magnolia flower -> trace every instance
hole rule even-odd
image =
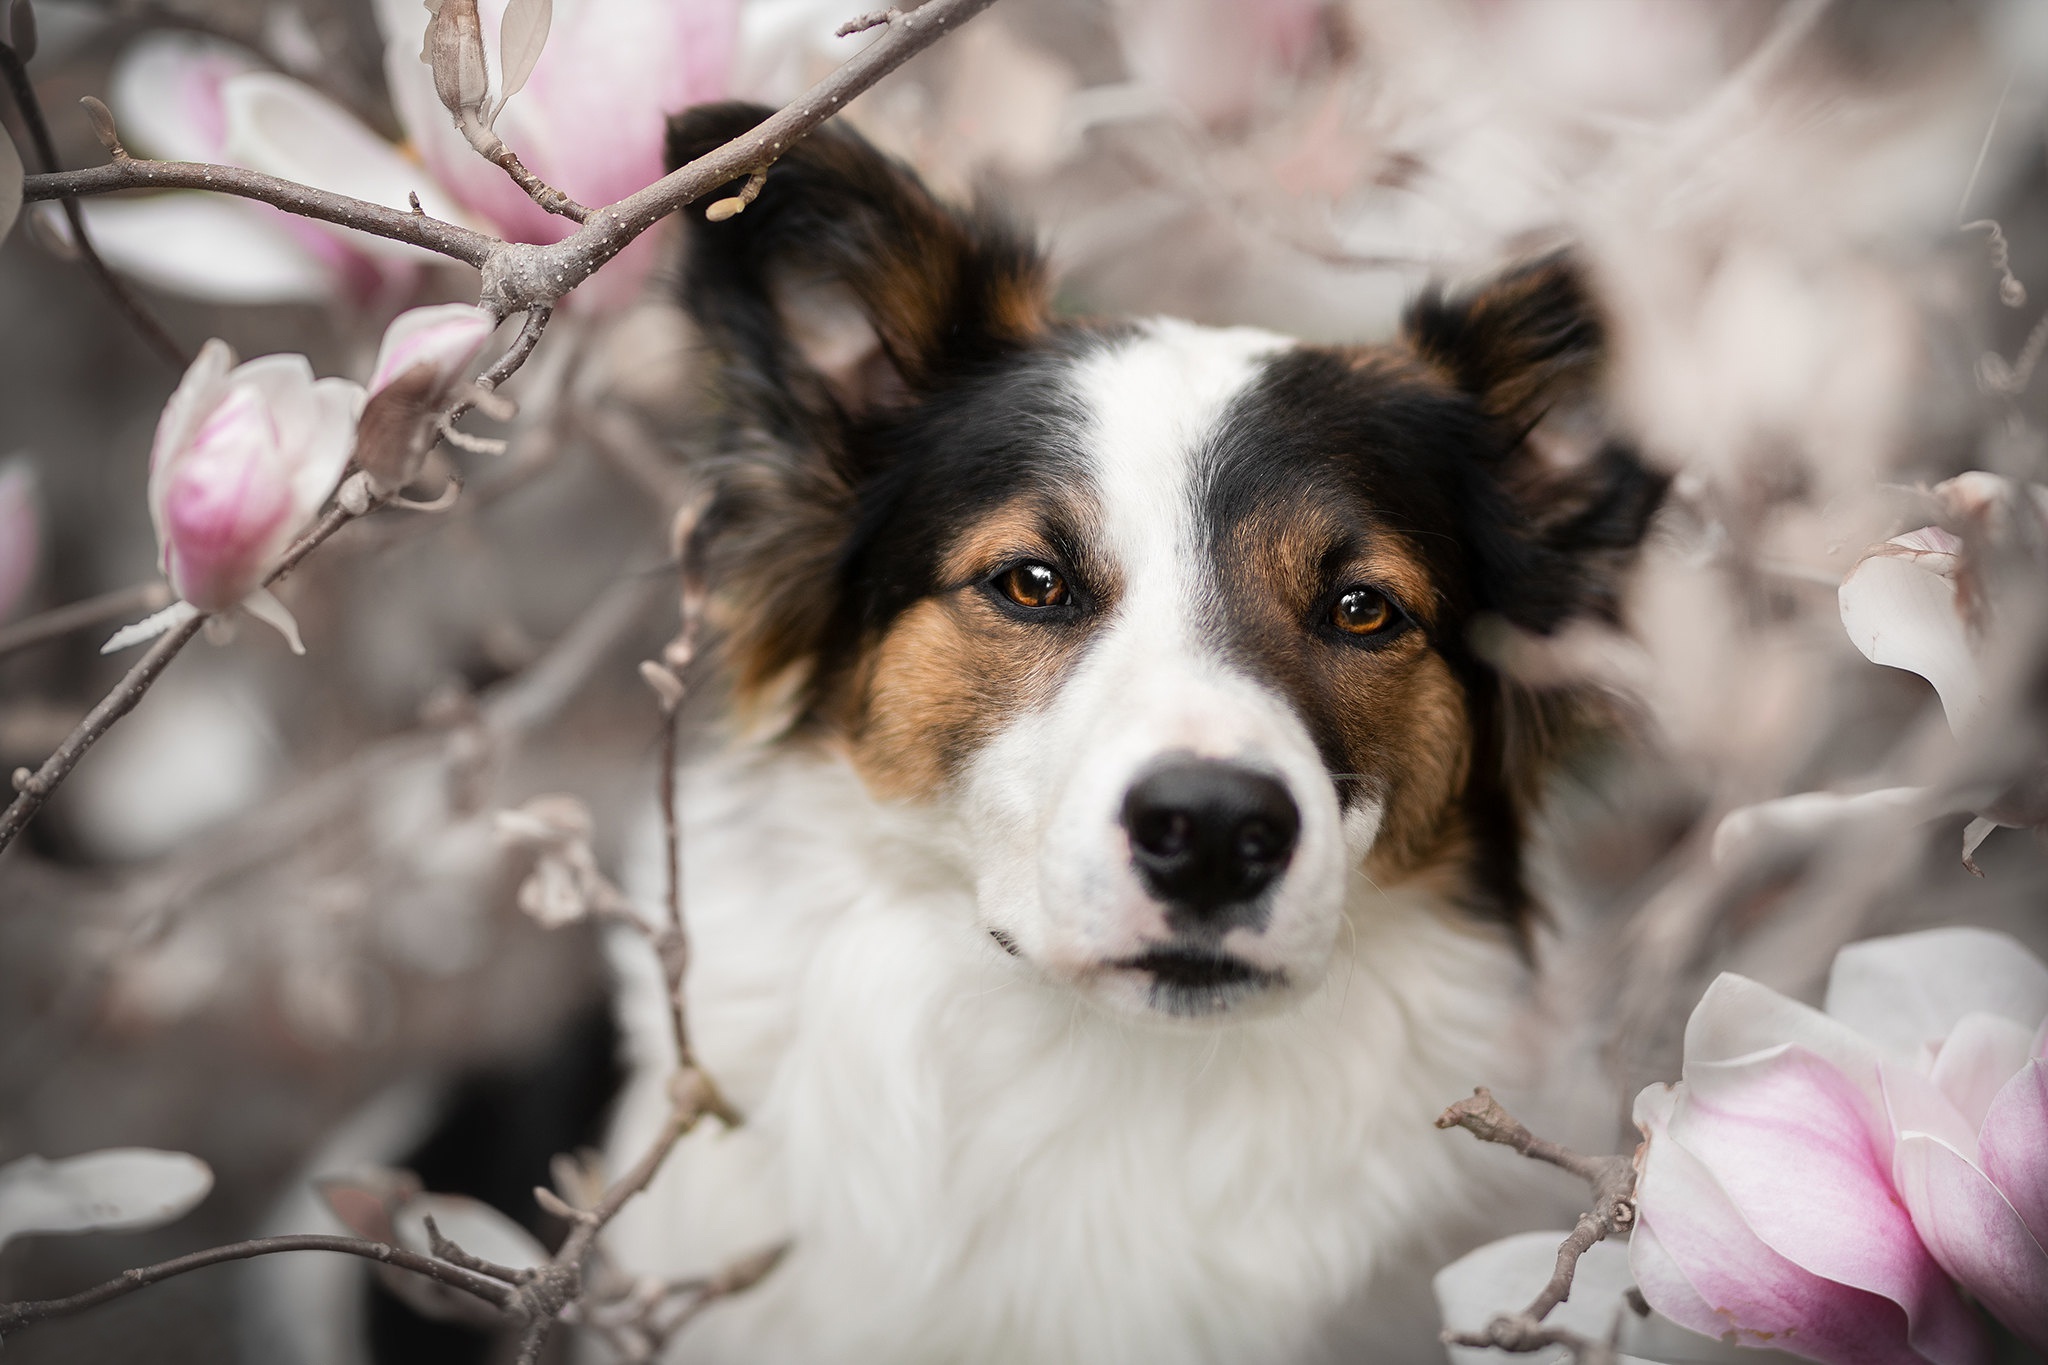
[[[1264,0],[1250,5],[1231,0],[1120,0],[1113,10],[1126,65],[1135,81],[1165,94],[1206,125],[1224,125],[1240,120],[1255,112],[1263,96],[1295,74],[1310,53],[1327,8],[1327,0]]]
[[[2036,1349],[2048,1347],[2048,967],[2002,933],[1950,927],[1852,945],[1835,959],[1824,1012],[1803,1006],[1740,976],[1722,975],[1687,1022],[1682,1080],[1639,1095],[1638,1216],[1629,1256],[1641,1293],[1661,1314],[1699,1333],[1845,1365],[1890,1361],[1955,1365],[1989,1359],[1988,1334],[1963,1291]]]
[[[118,633],[105,647],[109,652],[161,633],[198,612],[220,612],[239,606],[283,632],[295,652],[304,652],[291,614],[262,585],[267,572],[336,486],[351,454],[364,395],[360,386],[342,379],[315,380],[304,356],[270,355],[238,366],[232,349],[216,338],[204,346],[162,412],[152,447],[148,498],[160,548],[161,567],[182,599],[164,612]]]
[[[1917,673],[1934,687],[1951,730],[1959,739],[1981,740],[1978,724],[1987,704],[1984,586],[1970,570],[1964,539],[1943,528],[1929,525],[1866,549],[1837,592],[1840,617],[1851,642],[1872,662]],[[1716,860],[1753,854],[1775,846],[1809,846],[1826,835],[1879,820],[1931,820],[1968,810],[1974,816],[1963,838],[1963,863],[1974,872],[1974,850],[1999,824],[2026,826],[2042,819],[2034,801],[2009,797],[1984,804],[1929,787],[1897,787],[1854,795],[1808,792],[1745,806],[1725,816],[1713,839]],[[2026,545],[2048,537],[2048,487],[2020,486],[1993,474],[1972,471],[1934,486],[1929,495],[1948,517],[1994,543]],[[2032,516],[2040,525],[2032,538],[2015,535],[2014,519]]]
[[[113,78],[114,105],[123,130],[140,145],[190,159],[230,162],[401,209],[416,192],[425,211],[518,241],[553,242],[577,226],[540,208],[457,132],[421,57],[430,14],[418,0],[379,0],[387,79],[407,143],[395,148],[302,81],[261,69],[233,46],[185,35],[152,35],[128,50]],[[557,0],[545,43],[523,87],[494,119],[497,133],[538,177],[587,205],[608,204],[652,182],[664,172],[665,119],[670,112],[723,95],[736,33],[738,0]],[[418,249],[337,228],[226,207],[196,208],[179,192],[93,216],[106,254],[148,279],[203,296],[254,302],[267,287],[277,299],[372,295],[404,285],[427,257]],[[634,298],[659,249],[643,236],[571,296],[585,306],[609,306]],[[481,0],[477,7],[486,53],[497,53],[507,0]],[[253,285],[230,249],[209,247],[208,230],[252,252],[260,279]],[[499,70],[491,69],[488,101],[502,101]]]
[[[358,460],[376,492],[389,494],[412,480],[436,438],[436,421],[462,385],[498,321],[492,313],[471,305],[457,303],[413,309],[395,318],[384,334],[368,387],[369,399],[358,428]]]
[[[34,581],[42,550],[42,525],[35,470],[26,457],[17,456],[0,463],[0,623],[10,618],[25,598]]]

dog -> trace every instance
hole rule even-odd
[[[1505,1155],[1433,1130],[1432,1117],[1515,1056],[1538,921],[1523,847],[1545,784],[1588,706],[1505,679],[1473,641],[1480,623],[1544,634],[1577,617],[1608,617],[1665,482],[1618,440],[1560,462],[1531,437],[1540,419],[1597,397],[1604,342],[1599,312],[1569,256],[1544,256],[1465,293],[1425,293],[1389,345],[1316,347],[1256,329],[1054,317],[1045,260],[1030,238],[989,211],[953,209],[849,130],[828,126],[785,152],[754,203],[720,223],[688,217],[681,294],[714,363],[709,500],[684,549],[720,659],[721,736],[683,774],[685,898],[695,944],[687,1000],[702,1060],[747,1118],[734,1130],[707,1120],[612,1229],[614,1255],[634,1272],[687,1277],[786,1241],[787,1259],[756,1288],[710,1309],[673,1343],[673,1360],[728,1362],[1262,1362],[1439,1359],[1426,1273],[1503,1206]],[[619,954],[632,1072],[610,1143],[619,1170],[661,1125],[671,1053],[659,983],[638,956]],[[746,132],[770,111],[730,103],[690,110],[670,126],[672,165]]]

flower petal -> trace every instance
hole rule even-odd
[[[275,73],[261,72],[234,78],[223,86],[231,154],[247,167],[402,210],[409,208],[409,194],[417,193],[427,214],[457,222],[463,215],[428,174],[333,103],[300,82]],[[348,233],[345,238],[351,248],[366,254],[414,260],[430,257],[423,249],[362,233]],[[503,173],[471,152],[471,157],[502,178]]]
[[[1689,1064],[1668,1127],[1669,1136],[1711,1174],[1740,1218],[1762,1243],[1802,1269],[1833,1283],[1883,1296],[1904,1310],[1913,1345],[1934,1361],[1975,1360],[1978,1346],[1973,1319],[1939,1265],[1928,1254],[1890,1187],[1890,1147],[1871,1131],[1863,1091],[1827,1061],[1800,1047],[1788,1045],[1731,1062]]]
[[[1687,1022],[1683,1054],[1688,1076],[1694,1064],[1728,1062],[1793,1043],[1825,1061],[1858,1087],[1872,1135],[1888,1135],[1879,1067],[1885,1054],[1869,1039],[1848,1024],[1736,974],[1724,973],[1709,986]]]
[[[224,341],[214,337],[205,342],[163,408],[153,439],[147,495],[150,514],[161,548],[168,545],[163,503],[172,462],[189,448],[201,424],[226,395],[226,376],[236,363],[235,353]]]
[[[158,637],[182,625],[198,613],[198,609],[188,602],[180,600],[140,621],[121,628],[102,645],[99,652],[103,655],[114,653]]]
[[[0,1166],[0,1246],[13,1237],[36,1233],[141,1230],[174,1221],[198,1204],[212,1188],[213,1174],[205,1162],[184,1153],[138,1148],[115,1148],[52,1161],[32,1154]]]
[[[334,491],[346,469],[355,445],[356,425],[365,403],[364,389],[350,380],[325,378],[311,385],[312,424],[307,441],[290,454],[293,505],[296,511],[295,526],[303,526]]]
[[[2003,1017],[1979,1012],[1964,1016],[1941,1044],[1930,1077],[1974,1131],[1981,1126],[1994,1096],[2030,1059],[2034,1031]]]
[[[1926,787],[1896,787],[1849,795],[1821,792],[1806,792],[1738,807],[1722,818],[1713,835],[1711,854],[1715,863],[1750,860],[1782,849],[1789,851],[1810,847],[1841,829],[1888,820],[1902,822],[1933,813],[1921,813],[1932,793]]]
[[[1979,1160],[1985,1173],[2003,1193],[2037,1241],[2048,1247],[2048,1059],[2036,1058],[2015,1074],[1992,1100],[1979,1133]]]
[[[319,303],[329,301],[337,291],[333,274],[286,225],[284,216],[252,202],[196,191],[163,193],[130,199],[81,201],[96,250],[117,270],[156,288],[204,300],[232,304]]]
[[[271,627],[284,637],[293,654],[303,656],[306,651],[295,619],[287,607],[268,588],[258,587],[245,596],[240,604],[252,617]]]
[[[19,215],[23,200],[24,167],[11,139],[4,131],[0,131],[0,242],[5,240]]]
[[[444,376],[460,377],[474,361],[499,323],[491,313],[472,304],[454,303],[410,309],[396,317],[385,330],[367,388],[373,395],[414,365],[426,361]]]
[[[1908,1054],[1945,1037],[1967,1014],[1985,1011],[2032,1029],[2048,1016],[2048,968],[2010,935],[1968,926],[1951,926],[1853,943],[1839,952],[1831,970],[1825,1005],[1827,1014],[1893,1051]]]
[[[1918,673],[1935,686],[1951,728],[1961,733],[1985,705],[1984,684],[1961,614],[1954,580],[1938,568],[1945,562],[1952,566],[1953,556],[1936,551],[1901,546],[1901,553],[1878,552],[1866,555],[1846,576],[1837,595],[1841,620],[1853,643],[1873,662]]]
[[[1997,1187],[1960,1152],[1928,1134],[1904,1132],[1897,1143],[1893,1173],[1899,1193],[1929,1251],[1950,1274],[1963,1283],[1992,1314],[2031,1345],[2048,1350],[2048,1255]]]
[[[124,138],[138,151],[161,159],[216,163],[226,159],[227,127],[222,88],[231,78],[265,69],[260,62],[239,46],[200,34],[159,30],[143,35],[124,52],[110,76],[108,98]]]
[[[1907,1340],[1908,1320],[1899,1305],[1877,1295],[1821,1277],[1774,1251],[1752,1230],[1711,1170],[1664,1126],[1650,1088],[1637,1102],[1636,1120],[1647,1136],[1638,1188],[1639,1219],[1630,1241],[1631,1265],[1644,1298],[1660,1313],[1691,1330],[1746,1346],[1777,1345],[1811,1359],[1850,1365],[1924,1364]]]

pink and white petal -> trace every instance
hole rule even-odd
[[[226,376],[236,363],[234,351],[223,341],[214,337],[205,342],[161,412],[153,439],[146,496],[150,515],[160,545],[159,567],[169,567],[164,553],[169,541],[163,504],[172,464],[188,449],[197,430],[227,394]]]
[[[1924,1362],[1908,1342],[1908,1320],[1898,1305],[1879,1296],[1821,1277],[1776,1252],[1752,1229],[1709,1167],[1654,1116],[1639,1099],[1636,1118],[1649,1134],[1638,1185],[1639,1218],[1630,1245],[1631,1264],[1645,1299],[1660,1313],[1692,1331],[1746,1345],[1773,1345],[1828,1362]],[[1951,1358],[1945,1365],[1982,1358],[1973,1354]]]
[[[287,456],[311,437],[317,419],[311,395],[315,376],[306,356],[294,353],[277,353],[246,361],[228,375],[230,389],[246,389],[258,397],[275,435],[276,449]]]
[[[1684,1043],[1686,1075],[1695,1064],[1727,1062],[1793,1043],[1827,1062],[1856,1085],[1862,1095],[1873,1134],[1888,1133],[1878,1068],[1885,1054],[1859,1031],[1840,1020],[1739,975],[1725,972],[1709,986],[1687,1022]]]
[[[331,271],[284,226],[284,216],[253,202],[195,191],[166,193],[135,198],[81,201],[97,251],[118,271],[155,288],[208,301],[237,305],[328,302],[335,296],[335,280]]]
[[[1951,926],[1853,943],[1835,957],[1826,996],[1827,1013],[1889,1049],[1904,1053],[1945,1037],[1967,1013],[1990,1012],[2032,1029],[2048,1016],[2048,967],[2009,935],[1970,926]]]
[[[296,526],[302,526],[335,490],[354,450],[357,422],[365,402],[364,389],[351,381],[335,378],[318,380],[311,388],[311,404],[314,417],[312,435],[297,451],[290,474]]]
[[[1838,593],[1839,615],[1853,643],[1873,662],[1918,673],[1934,686],[1951,727],[1959,733],[1969,726],[1985,705],[1984,682],[1961,615],[1954,580],[1922,560],[1947,558],[1925,552],[1884,553],[1882,549],[1863,558],[1843,581]]]
[[[2007,1199],[2037,1241],[2048,1247],[2048,1059],[2036,1058],[2014,1075],[1993,1099],[1979,1133],[1979,1160],[1982,1169]]]
[[[499,323],[490,312],[470,304],[452,303],[411,309],[397,316],[385,330],[366,390],[373,394],[421,361],[431,364],[437,372],[448,375],[467,370]]]
[[[1995,1095],[2029,1061],[2034,1031],[2009,1019],[1987,1013],[1972,1013],[1961,1019],[1939,1047],[1930,1078],[1961,1114],[1973,1131],[1981,1126]]]
[[[1667,1133],[1714,1177],[1744,1224],[1777,1254],[1823,1280],[1880,1295],[1903,1308],[1913,1345],[1938,1363],[1975,1359],[1976,1339],[1972,1317],[1942,1269],[1929,1255],[1891,1189],[1890,1144],[1871,1131],[1861,1090],[1830,1063],[1801,1047],[1787,1046],[1731,1062],[1690,1064]]]
[[[1993,1315],[2031,1345],[2048,1351],[2048,1255],[1998,1188],[1960,1152],[1927,1134],[1902,1133],[1894,1157],[1894,1175],[1899,1193],[1930,1252],[1948,1272],[1961,1282]]]
[[[401,210],[409,208],[409,195],[416,193],[428,215],[460,222],[461,211],[423,168],[407,159],[340,107],[297,80],[275,73],[261,72],[232,79],[223,87],[230,154],[250,168]],[[413,260],[432,253],[367,234],[351,234],[348,240],[362,252]],[[471,152],[470,156],[503,178],[503,173]]]
[[[108,99],[124,139],[139,152],[162,159],[217,163],[224,159],[227,145],[227,124],[221,88],[232,78],[266,69],[249,53],[237,45],[199,34],[158,30],[143,35],[124,52],[110,75]]]

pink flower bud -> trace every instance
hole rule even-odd
[[[42,528],[35,470],[26,457],[17,456],[0,464],[0,622],[11,618],[32,587],[42,552]]]
[[[149,497],[164,570],[185,602],[203,611],[220,611],[240,604],[260,590],[266,572],[332,491],[347,463],[363,398],[361,387],[340,379],[315,380],[305,358],[294,355],[267,356],[236,367],[232,350],[218,340],[208,342],[163,410],[152,449]]]
[[[394,320],[385,333],[369,385],[370,398],[359,426],[357,460],[379,494],[390,493],[410,482],[434,444],[436,421],[469,378],[469,371],[498,322],[488,311],[464,303],[411,309]]]

